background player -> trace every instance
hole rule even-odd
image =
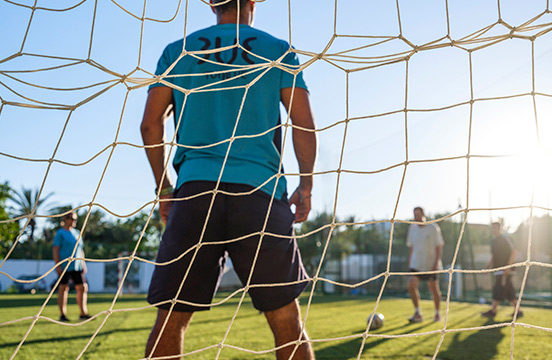
[[[491,258],[485,268],[497,268],[507,266],[514,263],[517,256],[517,252],[511,239],[503,233],[501,222],[494,222],[490,225],[493,236],[491,247]],[[498,305],[506,298],[515,309],[517,301],[512,281],[512,268],[507,269],[495,272],[495,280],[493,288],[492,303],[492,308],[481,315],[492,319],[496,316]],[[524,315],[520,307],[517,317],[521,317]],[[512,317],[515,315],[512,312]]]
[[[409,293],[416,311],[413,316],[409,318],[409,322],[420,322],[423,320],[420,306],[420,297],[418,289],[420,280],[428,282],[428,286],[431,292],[435,308],[435,312],[434,321],[440,321],[440,308],[441,294],[437,274],[429,274],[417,275],[416,272],[436,271],[442,269],[442,265],[441,256],[444,243],[440,229],[437,224],[422,224],[427,221],[423,210],[421,207],[414,208],[414,220],[420,224],[411,224],[408,231],[407,240],[407,246],[409,246],[409,268],[414,274],[410,276],[408,285]]]
[[[85,320],[91,317],[88,313],[87,304],[87,299],[88,285],[85,280],[84,275],[86,272],[86,263],[82,260],[74,260],[69,265],[59,284],[58,295],[58,304],[60,311],[60,321],[66,322],[70,321],[67,316],[67,300],[69,289],[68,282],[70,278],[74,283],[77,294],[76,298],[80,311],[80,319]],[[83,244],[82,237],[79,241],[80,232],[74,226],[77,220],[77,214],[73,212],[65,215],[61,223],[62,228],[58,230],[54,238],[53,245],[53,258],[56,264],[67,258],[71,257],[76,246],[74,257],[79,258],[84,258]],[[56,272],[60,277],[66,264],[64,264],[56,267]]]

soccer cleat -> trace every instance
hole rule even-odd
[[[92,318],[92,316],[88,314],[84,314],[86,315],[80,315],[79,319],[82,320],[87,320],[91,318]]]
[[[60,322],[70,322],[70,321],[65,315],[61,315],[59,319]]]
[[[524,316],[524,315],[523,311],[519,310],[517,316],[518,319]],[[511,314],[512,319],[513,318],[515,314],[515,312]]]
[[[434,317],[434,322],[439,322],[441,321],[441,317],[439,313],[436,313]]]
[[[481,316],[489,318],[494,318],[496,315],[496,311],[495,311],[491,309],[492,310],[489,310],[485,312],[481,313]]]
[[[418,313],[415,313],[412,317],[408,318],[408,321],[411,323],[419,323],[423,321],[423,320],[422,316]]]

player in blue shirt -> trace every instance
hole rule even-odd
[[[181,354],[184,333],[195,311],[208,310],[220,279],[227,253],[231,258],[236,272],[243,284],[249,284],[248,292],[255,307],[264,313],[274,335],[276,346],[301,340],[293,359],[313,359],[314,355],[306,333],[302,328],[297,298],[307,284],[308,280],[293,233],[292,223],[305,221],[311,208],[311,194],[317,142],[307,89],[301,73],[296,55],[288,43],[252,27],[256,2],[243,0],[238,6],[238,1],[212,0],[218,24],[189,35],[186,39],[168,45],[160,58],[157,69],[158,82],[150,88],[141,129],[147,155],[162,200],[180,199],[160,202],[160,213],[167,226],[160,246],[147,300],[158,307],[158,315],[146,348],[146,356],[167,356]],[[300,184],[288,200],[286,183],[281,165],[280,102],[289,111],[293,126],[293,144],[301,175]],[[172,182],[167,175],[163,178],[165,155],[163,144],[167,108],[173,107],[178,146],[173,163],[178,175],[174,196]],[[278,359],[288,359],[295,348],[295,344],[276,350]],[[291,212],[290,205],[295,205],[295,215]]]
[[[56,267],[56,272],[61,278],[58,291],[58,304],[60,311],[60,321],[66,322],[70,321],[67,317],[67,298],[69,290],[68,281],[72,278],[77,294],[76,300],[80,310],[80,320],[85,320],[90,318],[87,308],[87,299],[88,285],[85,280],[84,275],[86,271],[86,263],[82,260],[75,260],[70,262],[65,272],[62,277],[63,270],[68,263],[65,263]],[[84,258],[82,237],[79,241],[80,233],[74,226],[77,220],[77,214],[73,212],[65,215],[61,223],[62,228],[58,230],[54,238],[53,245],[53,258],[56,264],[65,259],[69,258],[73,255],[74,258]]]

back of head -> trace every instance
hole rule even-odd
[[[238,5],[242,8],[250,1],[246,0],[212,0],[212,3],[217,6],[213,6],[213,7],[217,13],[224,13],[230,11],[237,11],[238,7]]]
[[[502,223],[500,222],[492,222],[491,227],[492,232],[493,236],[497,236],[501,235],[502,231]]]

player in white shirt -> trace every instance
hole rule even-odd
[[[437,224],[422,224],[427,221],[423,210],[420,206],[414,209],[414,220],[420,224],[410,224],[407,239],[407,245],[410,249],[409,262],[410,271],[414,273],[441,270],[442,266],[441,256],[444,243],[440,229]],[[428,286],[431,292],[435,307],[435,312],[434,321],[440,321],[440,308],[441,294],[437,274],[413,274],[409,279],[408,289],[415,309],[414,315],[408,319],[410,322],[417,323],[423,320],[419,304],[420,298],[418,288],[420,280],[424,281],[428,281]]]

